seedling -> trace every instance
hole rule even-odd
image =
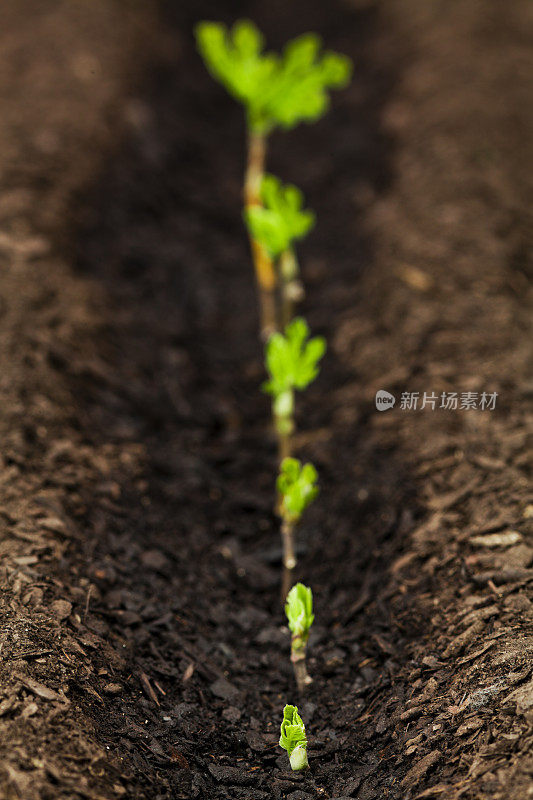
[[[299,277],[299,270],[294,248],[294,243],[305,236],[314,225],[315,217],[312,211],[303,209],[304,196],[298,188],[290,184],[283,186],[280,180],[268,174],[262,178],[260,197],[263,204],[250,206],[245,209],[245,219],[252,239],[260,244],[277,265],[277,271],[281,279],[281,319],[284,326],[292,320],[294,303],[303,298],[303,290]]]
[[[316,484],[318,476],[315,467],[309,463],[302,465],[298,459],[288,457],[282,461],[277,482],[277,488],[279,495],[279,511],[282,521],[281,527],[283,554],[282,601],[286,599],[292,582],[293,572],[297,564],[294,541],[294,531],[304,511],[316,497],[319,490]]]
[[[264,170],[267,136],[277,127],[289,129],[304,121],[311,122],[321,117],[329,106],[329,89],[346,87],[351,75],[351,61],[345,56],[329,52],[321,52],[321,39],[313,33],[304,34],[288,43],[281,54],[263,51],[264,41],[262,34],[250,20],[240,20],[229,30],[221,23],[203,21],[196,28],[198,47],[209,71],[245,107],[248,133],[248,152],[244,191],[246,207],[261,205],[261,186]],[[261,304],[262,332],[265,339],[277,327],[275,298],[276,276],[271,258],[263,246],[252,237],[251,244]]]
[[[311,589],[300,583],[296,583],[288,593],[285,607],[285,611],[292,636],[291,645],[291,658],[298,690],[301,694],[312,681],[306,670],[306,650],[311,626],[314,620],[312,609],[313,602]]]
[[[230,31],[221,23],[203,21],[197,26],[196,33],[200,51],[211,74],[221,82],[229,92],[245,106],[249,130],[266,135],[278,126],[288,130],[303,121],[313,122],[324,114],[329,104],[328,89],[345,87],[349,81],[351,72],[351,60],[345,56],[330,52],[320,53],[321,45],[320,37],[312,33],[304,34],[289,42],[281,54],[263,52],[264,38],[254,23],[248,20],[239,20]]]
[[[281,734],[279,744],[281,748],[287,751],[289,758],[291,769],[294,771],[301,771],[309,768],[307,753],[307,741],[304,724],[298,713],[298,707],[291,705],[285,705],[283,713],[283,720],[281,724]]]
[[[309,339],[309,327],[303,318],[296,318],[285,327],[285,334],[278,332],[270,336],[266,348],[266,367],[270,379],[263,384],[263,390],[272,396],[272,410],[275,428],[278,435],[280,461],[290,454],[290,437],[294,430],[294,390],[304,390],[317,376],[319,371],[318,363],[325,353],[326,347],[325,339],[319,336]]]

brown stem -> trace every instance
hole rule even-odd
[[[280,465],[285,458],[290,457],[291,451],[291,443],[290,434],[286,434],[278,432],[278,447],[279,461]]]
[[[294,570],[297,562],[296,560],[294,540],[294,528],[292,524],[284,520],[282,522],[281,529],[283,552],[283,568],[281,594],[281,601],[284,606],[287,595],[293,583]]]
[[[250,131],[248,138],[248,147],[247,166],[245,178],[245,204],[249,206],[261,204],[260,193],[262,179],[264,171],[265,158],[266,154],[266,141],[264,135]]]
[[[250,236],[250,241],[259,296],[261,319],[261,330],[262,338],[266,340],[277,328],[275,293],[276,283],[276,276],[272,260],[264,248]],[[248,153],[244,189],[244,200],[247,207],[261,204],[260,191],[264,168],[266,148],[265,135],[250,131],[248,139]]]
[[[303,693],[308,685],[313,682],[307,671],[305,650],[296,652],[292,651],[291,658],[296,682],[299,693]]]

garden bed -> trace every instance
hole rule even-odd
[[[347,798],[523,798],[531,788],[533,509],[528,481],[531,411],[530,355],[531,199],[531,11],[526,0],[501,11],[495,3],[340,2],[335,5],[166,3],[158,21],[134,5],[123,16],[114,0],[100,0],[88,16],[74,3],[32,16],[15,7],[1,36],[11,45],[12,74],[2,73],[2,120],[4,182],[1,239],[2,457],[0,506],[3,540],[0,726],[1,790],[7,798]],[[277,745],[282,706],[296,699],[279,596],[280,547],[272,500],[277,448],[269,426],[269,401],[257,390],[264,377],[253,278],[240,214],[244,135],[239,110],[210,79],[194,49],[191,28],[199,18],[253,16],[275,46],[308,27],[355,60],[354,80],[322,122],[272,141],[271,168],[303,188],[321,223],[301,249],[311,329],[328,337],[329,353],[299,412],[298,454],[317,463],[322,499],[309,512],[300,534],[300,575],[313,589],[316,617],[307,660],[315,682],[299,706],[308,728],[310,776],[293,775]],[[498,393],[495,410],[419,408],[424,394]],[[395,394],[396,407],[380,414],[373,401],[380,388]],[[404,392],[420,394],[417,410],[400,407]]]

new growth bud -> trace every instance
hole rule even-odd
[[[317,376],[319,371],[318,363],[325,353],[326,343],[322,336],[309,339],[309,327],[303,318],[296,318],[286,326],[284,334],[280,332],[275,333],[269,338],[266,348],[266,364],[269,380],[263,384],[263,390],[273,397],[273,411],[276,429],[284,435],[290,434],[294,427],[294,409],[293,394],[295,390],[304,390]]]
[[[306,686],[313,681],[307,672],[306,661],[306,651],[310,628],[314,620],[312,609],[313,602],[311,589],[298,582],[288,593],[285,609],[289,627],[292,635],[291,646],[291,659],[299,692],[303,692]]]
[[[297,458],[285,458],[282,463],[277,481],[277,488],[280,495],[280,514],[285,521],[293,525],[298,523],[305,509],[311,504],[318,494],[319,490],[316,484],[318,477],[315,467],[309,463],[303,465]]]
[[[311,464],[302,465],[298,459],[289,457],[283,459],[277,481],[277,487],[279,498],[279,506],[278,510],[282,519],[281,529],[283,548],[283,563],[284,567],[281,598],[284,603],[293,580],[293,571],[296,565],[296,558],[294,536],[294,528],[299,521],[303,512],[318,494],[317,479],[317,473],[315,467]]]
[[[292,771],[300,771],[308,768],[307,749],[307,741],[304,724],[298,713],[298,707],[291,705],[285,705],[283,715],[283,720],[281,724],[281,734],[279,743],[280,747],[287,751]]]

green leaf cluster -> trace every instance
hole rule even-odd
[[[289,629],[294,636],[307,639],[310,628],[314,620],[313,607],[312,590],[301,583],[298,583],[292,587],[287,596],[285,607],[285,611],[288,621]]]
[[[272,258],[277,258],[282,253],[292,247],[294,241],[303,238],[314,225],[315,217],[313,212],[302,208],[304,200],[302,192],[296,187],[289,184],[283,185],[279,179],[272,175],[267,174],[263,177],[260,192],[263,205],[251,206],[245,210],[245,219],[252,238],[259,242],[268,252]]]
[[[328,89],[345,87],[350,80],[352,65],[348,57],[331,52],[320,52],[321,40],[317,35],[310,33],[300,36],[288,43],[281,54],[263,52],[264,42],[262,34],[250,20],[239,20],[229,31],[223,23],[203,21],[196,28],[198,48],[211,74],[225,86],[229,93],[245,105],[250,129],[262,133],[267,133],[277,126],[288,129],[303,121],[314,121],[324,114],[329,104]]]
[[[291,705],[285,705],[283,713],[283,719],[281,725],[281,734],[279,743],[280,747],[287,751],[289,758],[296,747],[306,748],[307,742],[304,723],[298,713],[298,707]]]
[[[316,484],[318,477],[315,467],[309,463],[302,465],[299,459],[290,457],[283,459],[280,468],[280,473],[277,480],[277,489],[281,496],[280,510],[282,517],[293,524],[299,520],[303,512],[318,495],[319,490]]]
[[[295,318],[286,326],[285,333],[277,332],[270,337],[266,346],[266,366],[270,379],[263,384],[263,390],[275,397],[294,389],[303,390],[318,376],[318,363],[325,353],[326,347],[325,339],[319,336],[309,339],[309,328],[304,318]]]

